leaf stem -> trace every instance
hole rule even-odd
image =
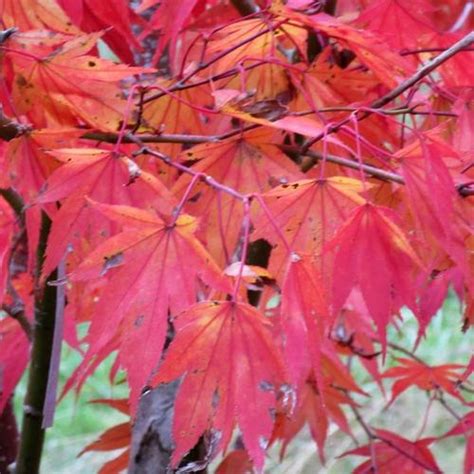
[[[391,348],[406,355],[420,364],[425,366],[429,366],[428,365],[424,360],[417,356],[413,353],[405,348],[394,343],[389,342],[388,345]]]
[[[219,182],[209,175],[204,174],[172,160],[170,156],[164,154],[144,146],[140,139],[134,138],[132,141],[136,144],[140,145],[142,147],[134,153],[134,155],[147,154],[156,157],[168,165],[176,169],[199,179],[206,184],[235,198],[244,202],[248,200],[248,196],[238,192],[234,189]]]
[[[462,417],[456,413],[456,411],[447,403],[441,390],[437,390],[435,398],[445,409],[448,412],[458,421],[461,421]]]

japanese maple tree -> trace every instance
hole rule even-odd
[[[472,2],[428,0],[108,0],[0,0],[0,101],[0,302],[0,472],[38,473],[45,431],[52,423],[60,394],[81,390],[98,366],[112,355],[111,383],[128,382],[129,399],[95,400],[126,415],[130,421],[111,427],[81,452],[122,449],[100,472],[204,472],[209,469],[222,473],[263,472],[269,448],[279,444],[281,457],[303,427],[308,425],[321,463],[326,460],[325,445],[332,424],[357,443],[337,454],[344,457],[362,456],[354,473],[442,472],[431,446],[447,437],[465,438],[464,474],[473,472],[473,357],[431,365],[415,353],[431,322],[450,291],[461,302],[462,318],[451,326],[472,340],[474,320],[474,12]],[[417,438],[372,424],[361,415],[360,404],[369,395],[360,370],[388,409],[410,388],[429,393],[425,418],[433,401],[452,418],[442,433],[426,433],[424,422]],[[401,347],[392,341],[387,330],[400,324],[402,310],[410,310],[419,324],[415,347]],[[81,362],[58,391],[58,374],[62,341],[81,354]],[[26,368],[30,367],[18,445],[11,398]],[[353,425],[357,423],[366,439],[355,439]]]

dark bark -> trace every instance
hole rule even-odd
[[[172,432],[173,405],[179,383],[177,381],[172,383],[158,387],[145,393],[141,398],[136,419],[133,426],[130,461],[128,473],[133,474],[165,474],[168,469],[173,448]]]
[[[233,5],[239,12],[242,16],[246,16],[250,15],[259,11],[258,7],[253,0],[230,0]]]
[[[37,288],[35,296],[35,316],[33,332],[33,339],[27,388],[24,404],[19,450],[14,473],[19,474],[35,474],[39,472],[45,433],[43,426],[43,413],[51,358],[55,318],[56,294],[56,287],[48,285],[48,281],[56,279],[55,273],[53,273],[42,288]],[[39,247],[37,254],[37,275],[39,275],[44,258],[47,239],[51,223],[50,219],[43,212]]]
[[[307,47],[307,52],[308,60],[311,64],[321,52],[327,44],[327,40],[323,36],[319,37],[314,30],[308,30]],[[325,13],[334,16],[336,12],[337,4],[337,0],[325,0],[322,10]]]
[[[13,410],[13,404],[11,398],[5,406],[3,411],[0,415],[0,474],[4,474],[8,473],[8,466],[14,462],[16,458],[18,447],[18,433],[16,419]]]
[[[336,12],[337,4],[337,0],[326,0],[326,1],[324,5],[324,12],[330,15],[334,16]]]
[[[246,264],[259,266],[267,269],[272,248],[270,244],[264,239],[260,239],[251,243],[249,246],[247,255]],[[250,305],[257,306],[260,300],[261,295],[261,291],[249,290],[247,293]]]
[[[170,468],[171,457],[174,447],[172,432],[172,426],[174,411],[174,404],[180,381],[178,380],[171,383],[157,387],[144,393],[141,398],[137,414],[132,431],[131,453],[128,470],[128,474],[168,474],[176,471]],[[180,465],[184,472],[191,472],[204,474],[206,470],[206,450],[204,441],[201,439],[182,461]],[[192,465],[192,471],[185,470]]]

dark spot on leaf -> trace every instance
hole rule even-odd
[[[291,184],[282,184],[281,187],[285,189],[291,187],[293,189],[297,189],[299,187],[299,183],[293,183]]]
[[[212,406],[214,409],[218,406],[220,398],[218,393],[217,390],[216,390],[213,395],[212,402]]]
[[[137,328],[139,328],[143,323],[144,319],[144,315],[140,315],[138,316],[137,316],[134,322],[134,326]]]
[[[203,194],[200,191],[195,194],[196,195],[191,196],[188,200],[188,202],[197,202],[201,196]]]
[[[22,75],[18,75],[16,81],[16,82],[19,87],[25,87],[27,85],[27,81],[26,80]]]
[[[94,61],[89,61],[88,64],[89,67],[93,67],[97,65],[96,64]]]

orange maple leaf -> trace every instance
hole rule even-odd
[[[384,378],[392,378],[397,379],[392,388],[392,394],[391,403],[410,387],[417,386],[419,389],[428,391],[432,390],[441,389],[455,397],[463,400],[458,390],[456,383],[460,380],[461,374],[459,371],[465,367],[459,364],[447,364],[436,366],[430,366],[414,360],[403,358],[398,358],[399,366],[388,369],[383,375]]]
[[[40,31],[15,35],[8,54],[12,61],[16,77],[13,89],[13,96],[16,104],[22,113],[27,114],[36,125],[48,126],[87,125],[101,130],[116,131],[124,117],[127,103],[120,92],[119,83],[122,79],[145,72],[152,72],[153,70],[116,64],[111,61],[87,54],[94,46],[102,33],[98,33],[70,38],[58,34],[45,37]],[[25,48],[29,53],[23,53]]]

